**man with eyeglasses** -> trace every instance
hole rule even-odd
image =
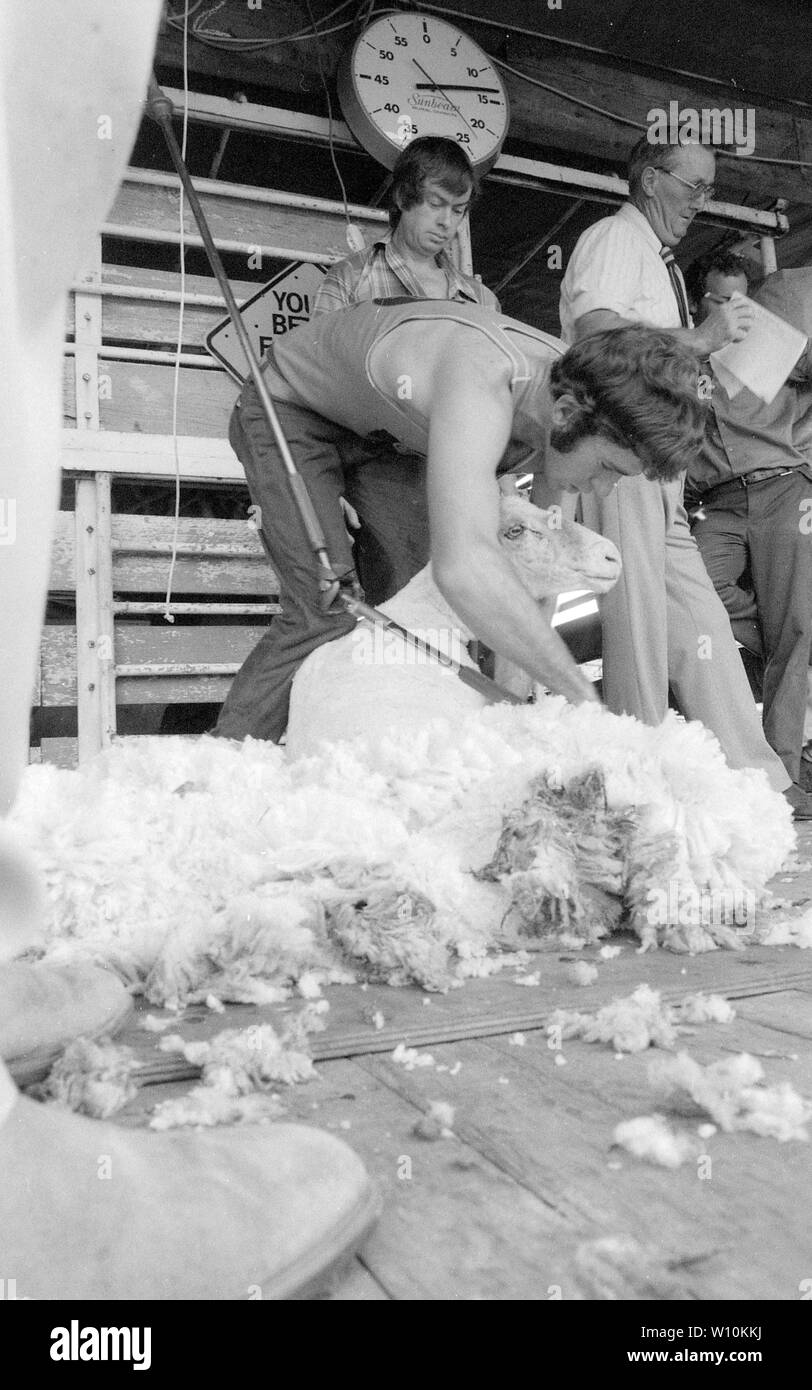
[[[724,608],[713,587],[691,534],[682,499],[682,479],[659,483],[640,476],[625,478],[609,498],[584,498],[583,522],[615,542],[624,561],[623,577],[601,604],[604,700],[613,712],[630,714],[657,726],[667,713],[669,685],[685,718],[700,720],[717,736],[730,766],[763,768],[775,788],[784,791],[797,817],[812,818],[812,798],[791,783],[782,763],[766,741]],[[656,145],[645,136],[632,149],[629,166],[629,198],[615,214],[586,229],[573,249],[562,284],[560,308],[563,339],[570,342],[635,321],[666,329],[701,358],[746,335],[754,317],[751,306],[740,293],[716,304],[699,328],[692,325],[683,279],[672,255],[696,216],[714,194],[715,155],[698,143]]]

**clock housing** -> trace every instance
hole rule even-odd
[[[459,143],[480,175],[494,164],[508,130],[509,104],[506,89],[491,59],[463,30],[433,15],[405,12],[381,15],[368,26],[342,58],[337,75],[338,93],[344,117],[359,142],[382,164],[391,170],[401,150],[416,136],[443,136]]]

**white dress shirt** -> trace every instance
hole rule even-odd
[[[570,344],[575,340],[574,325],[579,318],[596,310],[611,310],[626,319],[664,328],[679,328],[681,324],[677,301],[667,268],[660,255],[662,244],[645,216],[628,201],[613,215],[598,221],[581,235],[570,257],[562,283],[560,301],[561,337]]]

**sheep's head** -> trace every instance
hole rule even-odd
[[[581,525],[563,518],[559,509],[541,510],[519,495],[503,494],[501,498],[499,539],[529,592],[538,600],[555,596],[562,592],[581,589],[604,593],[613,587],[622,572],[619,551],[612,542]]]

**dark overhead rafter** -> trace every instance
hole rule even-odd
[[[763,105],[809,105],[808,56],[812,48],[812,9],[806,0],[713,0],[712,11],[705,0],[598,0],[557,0],[561,8],[553,9],[542,0],[454,0],[449,4],[435,4],[430,0],[419,0],[419,8],[450,16],[481,31],[480,40],[489,33],[495,38],[508,31],[540,40],[648,75],[659,81],[681,79],[711,89],[715,86],[749,92]]]
[[[602,107],[623,119],[614,120],[507,73],[505,77],[512,103],[511,139],[535,147],[543,158],[555,158],[559,151],[578,159],[607,161],[623,168],[631,144],[646,125],[648,111],[676,102],[680,109],[752,108],[755,114],[756,154],[811,165],[806,169],[721,157],[718,180],[726,197],[766,207],[779,198],[812,205],[812,113],[798,103],[765,101],[739,87],[693,82],[678,74],[654,74],[619,58],[597,56],[526,35],[482,26],[472,28],[485,47],[531,77],[595,107]],[[319,73],[319,53],[326,73],[333,74],[340,54],[355,31],[348,29],[305,43],[282,43],[259,53],[230,53],[191,42],[189,52],[191,72],[213,76],[236,87],[252,85],[267,92],[291,93],[291,104],[305,105],[310,112],[325,112],[324,93]],[[285,3],[248,11],[242,4],[218,11],[218,23],[244,33],[277,38],[291,32],[292,16],[302,11]],[[171,28],[158,41],[158,65],[181,66],[181,35]]]

